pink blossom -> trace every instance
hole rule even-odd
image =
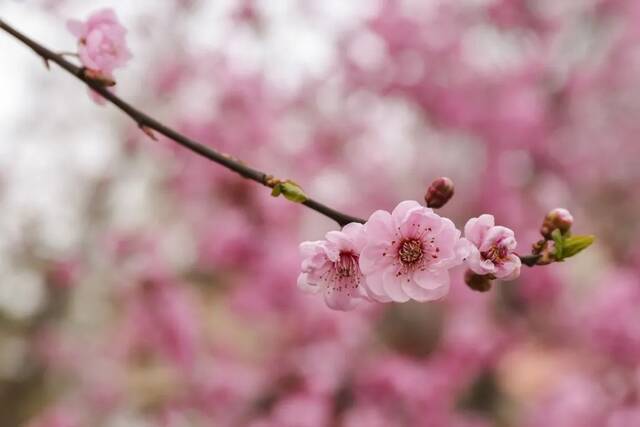
[[[272,418],[274,426],[283,427],[312,427],[330,425],[331,408],[329,400],[319,397],[296,394],[280,401],[274,411]]]
[[[131,58],[131,54],[126,44],[126,29],[121,25],[112,9],[103,9],[92,14],[86,22],[75,20],[69,20],[67,26],[71,33],[78,38],[78,54],[83,65],[89,69],[98,71],[107,76],[111,76],[114,69],[123,66]]]
[[[200,332],[200,326],[197,315],[197,306],[187,287],[180,283],[160,267],[156,267],[140,276],[140,285],[135,287],[130,294],[122,295],[129,304],[126,322],[130,329],[132,344],[158,352],[181,368],[189,369],[195,361],[198,353],[198,339]]]
[[[610,399],[602,385],[589,376],[583,373],[569,372],[564,372],[562,376],[558,378],[557,382],[544,392],[538,400],[533,402],[528,419],[523,425],[530,427],[562,426],[571,427],[594,426],[601,426],[605,425],[604,419],[606,415]]]
[[[586,329],[592,348],[600,355],[607,355],[620,366],[637,366],[640,355],[640,312],[638,308],[640,301],[640,288],[637,273],[620,268],[605,275],[600,279],[603,285],[594,290],[583,309],[581,326]]]
[[[49,409],[28,424],[28,427],[79,427],[81,424],[79,415],[77,411],[61,406]]]
[[[360,267],[366,278],[366,290],[373,299],[383,302],[393,301],[405,302],[411,299],[419,301],[429,301],[438,299],[448,294],[449,284],[449,269],[462,263],[463,253],[466,246],[453,222],[436,214],[432,209],[424,207],[414,201],[403,201],[391,213],[380,210],[373,213],[366,225],[367,242],[360,257]]]
[[[341,231],[331,231],[326,234],[326,241],[303,242],[300,246],[300,251],[304,259],[302,263],[302,272],[298,278],[298,285],[300,289],[312,293],[323,292],[326,304],[331,308],[339,310],[349,310],[354,308],[361,299],[367,299],[361,284],[363,277],[359,267],[359,259],[364,240],[364,228],[361,224],[354,223],[346,225]]]
[[[471,243],[466,263],[473,272],[483,275],[492,275],[499,279],[512,280],[518,277],[520,273],[521,261],[514,251],[517,245],[513,231],[507,227],[495,226],[494,217],[488,214],[484,214],[479,217],[470,219],[465,226],[465,238]]]

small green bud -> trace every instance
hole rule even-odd
[[[273,197],[277,197],[282,194],[287,200],[298,203],[302,203],[307,200],[307,196],[299,185],[294,182],[290,180],[285,181],[277,182],[273,187],[271,194]]]

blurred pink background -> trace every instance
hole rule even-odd
[[[114,107],[96,107],[81,84],[54,66],[48,73],[39,58],[2,32],[0,38],[0,427],[185,427],[190,426],[310,427],[403,426],[434,427],[626,427],[640,425],[640,253],[635,244],[639,237],[640,2],[636,0],[321,0],[166,0],[162,1],[0,0],[0,17],[56,51],[75,50],[75,41],[64,25],[69,18],[83,19],[99,8],[112,7],[126,28],[133,59],[116,73],[118,94],[185,134],[270,173],[296,180],[312,197],[361,218],[406,199],[421,199],[430,180],[445,174],[456,182],[456,196],[441,212],[462,227],[467,219],[489,211],[499,223],[514,229],[523,254],[536,239],[544,213],[558,206],[570,209],[576,220],[575,231],[597,235],[596,245],[564,263],[524,270],[517,281],[497,284],[488,294],[471,291],[462,281],[462,268],[453,276],[451,293],[439,303],[367,304],[351,312],[337,312],[296,288],[300,241],[320,239],[337,225],[307,209],[270,196],[268,191],[190,153],[166,140],[151,141]]]

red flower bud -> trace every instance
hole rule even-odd
[[[482,275],[477,274],[471,270],[467,270],[464,277],[465,283],[473,290],[480,292],[486,292],[490,290],[492,286],[493,281],[495,278],[492,274]]]
[[[452,180],[446,177],[440,177],[432,182],[425,195],[425,200],[427,207],[436,209],[442,207],[451,199],[454,194],[454,185]]]

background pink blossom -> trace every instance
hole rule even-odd
[[[617,427],[637,424],[640,402],[639,268],[640,208],[639,130],[640,92],[640,5],[637,0],[348,1],[138,1],[37,0],[0,2],[0,17],[57,51],[75,50],[77,41],[64,27],[67,19],[84,19],[103,7],[113,8],[127,32],[127,44],[136,56],[118,71],[118,94],[191,137],[278,176],[296,180],[310,196],[364,219],[377,209],[391,211],[401,200],[420,200],[432,179],[445,174],[456,183],[456,195],[440,212],[462,229],[467,219],[491,212],[496,223],[514,230],[520,252],[536,241],[543,217],[551,208],[567,207],[575,219],[575,233],[593,233],[599,238],[593,248],[566,262],[522,271],[517,281],[497,283],[489,293],[476,293],[463,284],[464,269],[452,270],[449,295],[436,303],[367,304],[347,313],[329,310],[319,298],[298,291],[299,242],[320,239],[337,225],[303,207],[270,196],[268,192],[162,139],[154,143],[115,109],[95,107],[80,84],[54,67],[48,72],[31,52],[0,33],[0,205],[0,426],[72,427],[99,424],[107,427],[260,426],[583,427]]]

